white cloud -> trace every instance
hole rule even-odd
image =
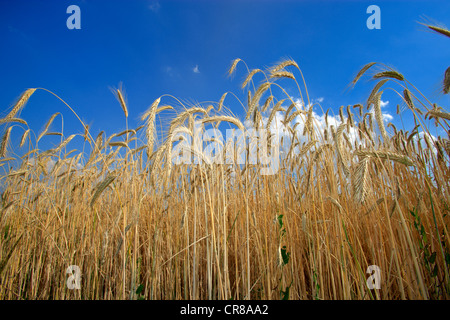
[[[417,134],[419,135],[414,136],[413,139],[415,143],[419,143],[420,142],[422,149],[427,149],[427,148],[436,155],[437,154],[437,150],[435,144],[437,140],[434,136],[428,133],[422,131]],[[427,142],[428,139],[428,144]]]
[[[393,117],[390,113],[386,112],[382,112],[383,121],[388,122],[393,120]],[[389,105],[389,101],[385,101],[381,100],[380,103],[380,107],[382,108],[384,108]],[[374,117],[374,111],[373,106],[370,111],[370,112]]]
[[[329,140],[331,137],[331,127],[335,132],[342,123],[339,113],[333,116],[331,112],[326,119],[325,114],[319,114],[314,111],[312,112],[313,120],[313,127],[318,137],[322,137],[326,128]],[[309,141],[303,133],[307,115],[305,114],[300,114],[292,120],[290,126],[293,127],[296,125],[295,129],[300,146],[293,150],[297,153],[302,143]],[[286,138],[291,137],[283,122],[285,118],[285,112],[277,112],[271,124],[271,130],[278,132],[280,137],[283,136]],[[350,127],[349,131],[345,131],[348,138],[351,144],[362,143],[362,147],[365,147],[365,143],[360,141],[357,127]],[[295,101],[296,106],[290,114],[291,114],[296,110],[302,110],[307,111],[309,106],[305,107],[300,99],[291,97]],[[390,122],[389,121],[393,120],[393,116],[387,112],[383,111],[382,113],[384,121]],[[323,96],[315,99],[311,99],[311,104],[320,103],[324,101]],[[267,124],[268,118],[271,111],[269,109],[267,113],[263,118],[264,127]],[[290,144],[290,141],[285,140],[282,147],[285,151]],[[389,104],[389,101],[381,101],[381,107],[384,108]],[[246,121],[245,126],[247,127],[251,127],[251,121]],[[346,114],[344,114],[344,123],[347,122]],[[316,105],[313,110],[321,110]],[[373,113],[373,109],[369,111]],[[356,123],[356,118],[354,120]]]
[[[393,120],[393,116],[392,115],[387,113],[383,113],[382,116],[383,116],[383,120],[387,122],[391,121]]]
[[[380,107],[382,108],[386,107],[389,103],[389,101],[384,101],[380,100]]]
[[[200,73],[198,65],[197,65],[193,68],[193,72],[196,73]]]

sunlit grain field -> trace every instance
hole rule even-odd
[[[228,74],[246,73],[242,86],[248,94],[248,101],[239,101],[232,92],[226,92],[217,103],[189,105],[168,94],[157,98],[142,117],[142,126],[107,136],[103,132],[93,137],[88,126],[79,118],[80,131],[72,134],[51,131],[52,122],[66,112],[77,114],[75,109],[54,93],[41,88],[27,89],[1,122],[4,132],[1,144],[0,299],[319,299],[448,299],[450,295],[450,240],[449,235],[450,169],[449,114],[445,109],[427,98],[398,71],[379,63],[368,63],[357,74],[350,86],[362,85],[360,78],[374,79],[371,94],[360,104],[341,107],[336,115],[310,99],[300,66],[293,60],[287,59],[267,69],[250,69],[244,61],[235,59]],[[279,139],[267,142],[269,151],[275,145],[280,151],[279,167],[271,174],[261,174],[264,164],[214,161],[205,150],[214,140],[195,142],[198,135],[212,129],[261,130]],[[41,132],[35,132],[19,114],[24,107],[33,108],[33,93],[43,89],[61,105],[61,114],[52,114]],[[398,94],[398,118],[408,114],[413,118],[400,129],[383,119],[380,103],[386,87]],[[188,145],[188,163],[174,163],[175,147],[180,144]],[[44,151],[39,147],[49,135],[61,137],[60,145]],[[114,90],[126,122],[129,115],[126,101],[121,88]],[[297,87],[300,101],[294,101],[282,87],[288,83]],[[244,117],[235,116],[226,105],[237,102],[243,105]],[[77,265],[81,276],[75,283],[66,269]],[[448,68],[442,83],[443,95],[449,92],[450,72]],[[248,142],[243,154],[260,153],[261,143],[253,151]],[[431,126],[438,128],[447,135],[432,137]],[[20,144],[11,144],[11,134],[21,134]],[[77,141],[83,148],[70,148]],[[317,112],[324,122],[318,124]],[[448,30],[438,29],[445,37]],[[225,159],[225,152],[215,159]]]

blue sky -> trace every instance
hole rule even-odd
[[[31,87],[42,87],[53,91],[69,103],[84,121],[92,125],[94,137],[101,129],[110,134],[125,129],[124,117],[120,106],[109,88],[118,86],[121,81],[127,95],[130,128],[140,125],[139,117],[155,99],[164,94],[170,94],[182,100],[191,102],[218,101],[224,92],[232,91],[244,101],[247,99],[239,85],[245,76],[245,66],[239,64],[234,78],[228,78],[226,73],[233,59],[241,57],[251,69],[268,67],[288,56],[297,61],[305,76],[309,94],[313,98],[323,98],[322,107],[337,111],[340,106],[364,102],[375,83],[363,81],[350,91],[347,86],[361,67],[371,61],[382,62],[396,68],[428,97],[448,110],[450,98],[439,93],[439,87],[450,61],[450,47],[448,38],[429,32],[417,22],[428,18],[450,27],[450,1],[282,1],[256,0],[233,1],[103,0],[68,1],[34,0],[2,0],[0,4],[0,35],[2,46],[0,53],[0,111],[3,116],[23,91]],[[64,119],[64,135],[82,132],[82,127],[63,104],[47,93],[38,90],[31,98],[21,115],[37,134],[54,112],[62,112]],[[381,30],[369,30],[366,26],[367,6],[377,4],[381,10]],[[67,7],[73,4],[81,8],[81,30],[70,30],[66,27]],[[400,102],[393,94],[382,99],[390,102],[385,111],[394,115],[396,104]],[[246,111],[230,100],[230,109],[243,119]],[[298,96],[296,89],[290,82],[283,82],[290,95]],[[57,131],[62,127],[57,120],[52,131]],[[162,104],[174,104],[173,100],[167,99]]]

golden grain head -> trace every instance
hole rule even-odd
[[[26,104],[31,96],[36,90],[36,88],[29,88],[31,89],[27,89],[20,97],[15,104],[10,112],[5,118],[14,118],[19,112]]]
[[[445,36],[450,37],[450,30],[444,27],[440,27],[436,26],[427,25],[428,28],[436,32]]]
[[[11,132],[13,127],[8,127],[5,132],[2,138],[0,149],[0,157],[2,157],[2,158],[6,156],[7,148],[7,146],[9,142]]]
[[[404,79],[403,75],[398,72],[394,70],[387,70],[375,74],[374,76],[373,74],[373,79],[387,78],[396,79],[402,81],[404,81]]]
[[[243,60],[236,58],[231,64],[231,65],[228,71],[228,74],[231,76],[234,72],[238,63]]]
[[[445,72],[443,83],[443,85],[442,90],[444,94],[448,94],[450,91],[450,67],[448,67]]]
[[[125,117],[128,117],[128,109],[126,104],[125,99],[121,90],[119,89],[116,90],[118,100],[119,100],[121,106],[125,115]]]

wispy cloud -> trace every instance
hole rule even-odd
[[[386,107],[389,103],[389,101],[384,101],[380,100],[380,106],[381,108]]]
[[[170,66],[166,66],[164,69],[165,73],[169,75],[170,76],[174,76],[174,69]]]
[[[193,68],[193,72],[196,73],[200,73],[198,65],[197,65]]]
[[[165,66],[163,66],[161,70],[167,76],[171,78],[180,79],[182,76],[177,68],[173,66],[167,65]]]
[[[152,1],[150,5],[148,7],[150,10],[156,13],[158,13],[160,9],[161,5],[160,5],[159,1]]]

